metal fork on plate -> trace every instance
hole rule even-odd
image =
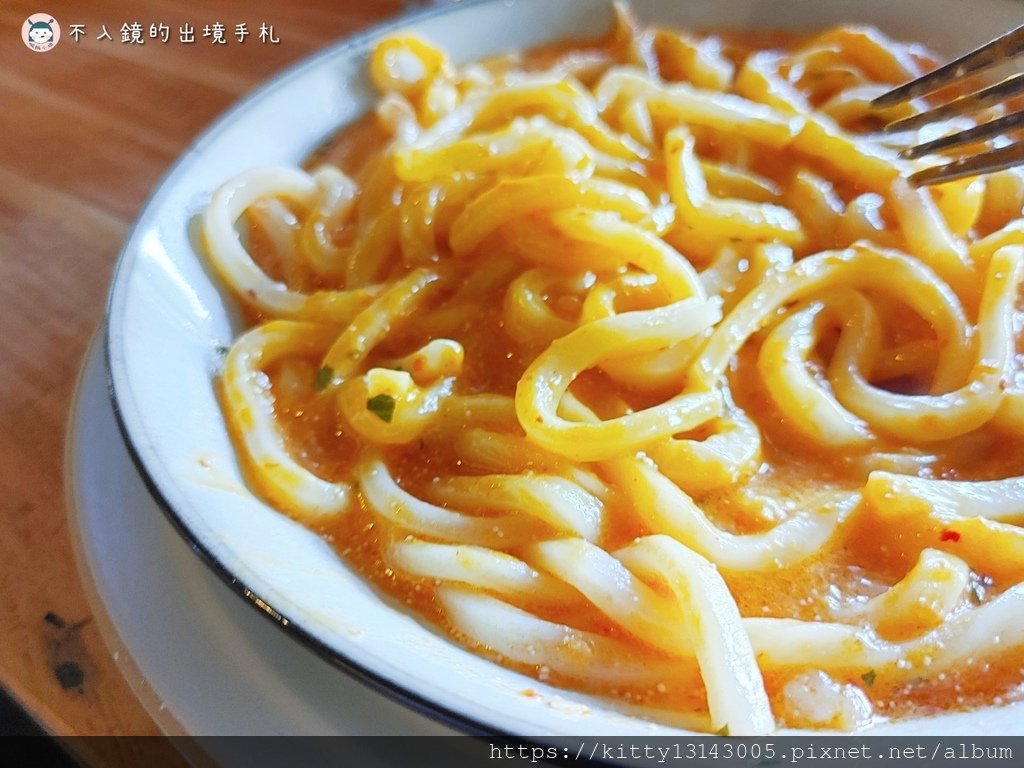
[[[997,67],[1024,53],[1024,25],[923,76],[902,85],[874,99],[872,105],[879,108],[889,107],[957,85]],[[890,123],[884,130],[891,133],[917,129],[928,124],[960,116],[967,116],[997,105],[1007,103],[1015,97],[1024,95],[1024,73],[1018,73],[994,85],[969,93],[910,117]],[[934,184],[1001,170],[1024,163],[1024,140],[1008,142],[1004,139],[997,145],[983,148],[961,156],[950,162],[921,170],[911,176],[910,181],[917,185]],[[1024,107],[976,126],[910,147],[901,153],[904,158],[912,159],[978,144],[1013,132],[1024,127]]]

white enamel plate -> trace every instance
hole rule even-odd
[[[212,385],[220,360],[217,347],[228,344],[242,329],[239,312],[200,258],[194,241],[195,221],[217,186],[243,169],[266,164],[298,164],[328,137],[369,108],[373,95],[363,69],[369,50],[392,26],[384,26],[324,51],[276,78],[223,116],[179,159],[145,208],[120,257],[109,301],[107,351],[110,379],[120,426],[143,477],[174,525],[206,563],[255,606],[311,649],[381,690],[467,731],[522,736],[612,734],[659,735],[675,732],[601,701],[546,686],[468,653],[370,587],[317,536],[266,505],[245,487]],[[870,22],[899,38],[920,40],[947,54],[961,53],[1020,23],[1021,4],[1012,0],[861,0],[857,3],[821,0],[633,0],[641,20],[688,28],[819,28],[842,22]],[[572,37],[602,34],[612,22],[609,0],[483,0],[403,19],[400,24],[446,48],[458,62]],[[963,733],[999,735],[1024,731],[1024,704],[881,726],[875,732],[892,734]]]

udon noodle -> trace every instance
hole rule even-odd
[[[1024,179],[1016,170],[917,190],[905,178],[924,161],[906,162],[878,131],[887,121],[924,109],[923,102],[877,114],[870,99],[935,65],[926,49],[889,40],[875,29],[843,26],[806,38],[694,34],[642,27],[620,8],[610,37],[459,65],[428,42],[406,34],[387,37],[373,50],[368,71],[381,96],[372,115],[333,139],[303,167],[255,168],[216,190],[201,222],[209,259],[253,320],[227,353],[219,383],[225,415],[251,486],[269,503],[319,532],[381,589],[481,654],[548,683],[593,694],[665,722],[732,735],[766,734],[782,726],[853,729],[877,719],[976,707],[1011,699],[1024,685],[1024,380],[1018,295],[1024,271]]]

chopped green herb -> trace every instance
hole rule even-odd
[[[225,357],[229,351],[229,347],[223,345],[219,345],[215,347],[216,353],[221,357]]]
[[[317,372],[314,385],[317,391],[321,391],[332,383],[334,376],[334,369],[330,366],[324,366]]]
[[[861,675],[861,678],[864,682],[867,687],[871,689],[876,678],[876,672],[873,670],[869,670],[869,671]]]
[[[730,737],[730,732],[728,723],[726,723],[720,729],[715,732],[715,735],[723,737]]]
[[[367,409],[373,413],[384,422],[390,423],[392,420],[396,403],[395,398],[389,395],[381,394],[368,399],[366,405]]]

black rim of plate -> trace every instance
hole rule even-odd
[[[134,443],[118,403],[111,362],[113,340],[109,323],[116,290],[138,234],[138,225],[158,202],[159,194],[194,150],[223,128],[253,103],[324,60],[354,49],[366,47],[375,39],[411,24],[480,5],[497,5],[508,0],[449,0],[450,4],[399,15],[301,59],[267,80],[215,118],[187,147],[158,182],[141,208],[116,260],[106,304],[103,348],[107,391],[119,432],[134,465],[147,490],[172,526],[204,563],[236,594],[273,624],[321,658],[377,692],[465,735],[509,742],[540,743],[527,735],[516,735],[476,718],[470,714],[450,709],[426,696],[369,669],[324,642],[277,610],[241,580],[203,544],[184,522],[150,473]]]

